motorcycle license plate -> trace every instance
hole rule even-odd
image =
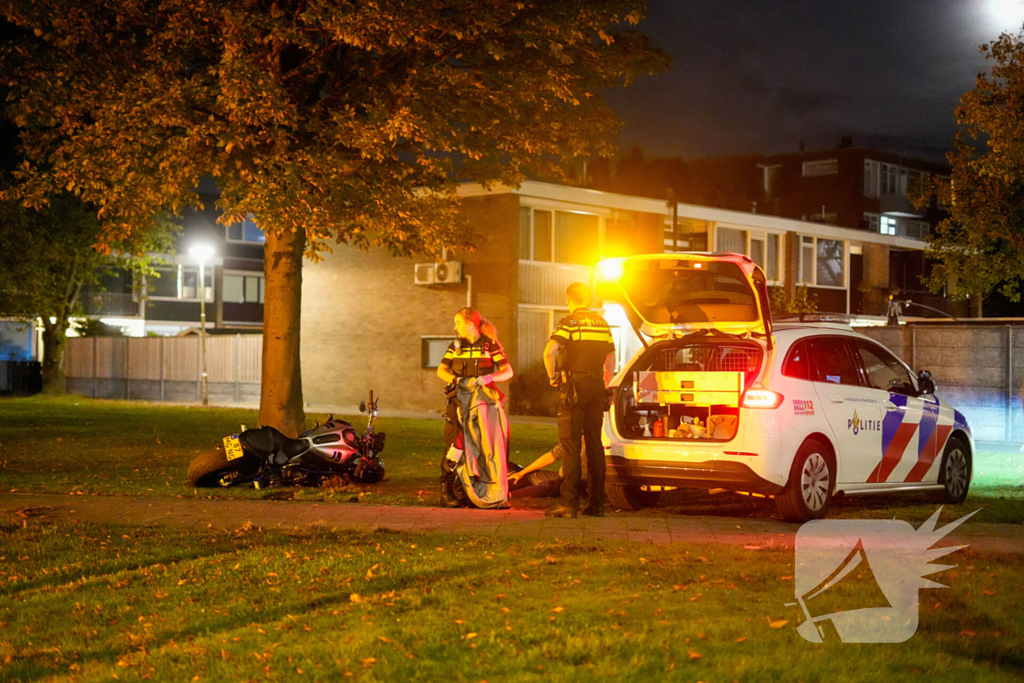
[[[237,434],[236,434],[223,438],[224,447],[227,459],[229,461],[243,457],[243,450]]]

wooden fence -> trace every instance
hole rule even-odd
[[[65,367],[68,392],[100,398],[140,399],[158,401],[195,402],[200,400],[201,372],[200,340],[198,336],[182,337],[97,337],[69,339],[65,356]],[[238,403],[258,400],[260,394],[262,335],[208,335],[206,341],[209,400],[218,403]]]

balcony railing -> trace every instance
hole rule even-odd
[[[583,282],[593,289],[594,285],[596,268],[592,266],[525,261],[521,261],[519,267],[519,302],[525,304],[559,307],[566,307],[565,293],[568,286],[575,282]]]
[[[140,315],[140,302],[133,300],[133,294],[129,293],[95,292],[86,292],[81,295],[82,306],[84,315],[119,316],[136,317]]]

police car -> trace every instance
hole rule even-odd
[[[598,293],[607,303],[618,302],[643,345],[611,380],[612,404],[603,424],[608,500],[619,508],[633,510],[654,504],[663,490],[674,488],[720,489],[773,496],[780,514],[789,521],[824,518],[834,495],[941,490],[949,503],[964,501],[972,478],[973,436],[964,416],[934,395],[935,387],[927,372],[917,374],[882,345],[841,323],[771,323],[765,274],[744,255],[680,253],[636,256],[602,262]]]

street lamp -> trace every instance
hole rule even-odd
[[[197,244],[191,248],[189,252],[199,263],[199,282],[201,322],[200,333],[201,378],[200,389],[202,406],[208,406],[208,380],[206,350],[206,330],[205,301],[206,297],[205,276],[205,262],[211,258],[215,252],[214,248],[208,244]]]

